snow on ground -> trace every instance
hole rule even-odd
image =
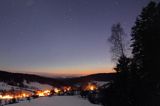
[[[7,106],[99,106],[101,105],[91,104],[88,100],[78,97],[80,96],[54,96],[52,97],[43,97],[36,99],[33,100],[33,98],[30,102],[28,101],[22,101],[21,103],[6,105]]]
[[[34,82],[26,83],[26,81],[22,82],[24,83],[24,85],[28,86],[30,90],[39,89],[40,90],[44,90],[49,89],[49,90],[53,88],[51,85],[38,83],[39,82]],[[6,82],[0,82],[0,90],[11,90],[12,88],[17,89],[21,89],[17,86],[8,85]]]
[[[53,88],[51,85],[45,84],[41,84],[37,82],[34,82],[26,83],[26,81],[24,81],[24,85],[28,86],[29,88],[33,88],[41,90],[44,90],[49,89],[49,90]]]
[[[12,88],[17,89],[18,89],[18,87],[9,85],[4,82],[0,82],[0,90],[11,90]]]
[[[97,84],[97,86],[102,86],[111,82],[107,81],[95,81],[93,82]]]

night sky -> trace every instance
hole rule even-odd
[[[105,72],[112,72],[113,62],[112,64],[110,51],[109,44],[107,40],[111,33],[111,26],[119,21],[121,23],[125,31],[129,36],[130,30],[134,23],[136,18],[141,11],[142,7],[146,6],[150,0],[0,0],[0,69],[14,72],[33,73],[59,74],[85,74]]]

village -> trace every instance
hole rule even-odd
[[[68,86],[54,87],[51,89],[46,89],[40,90],[42,89],[33,90],[21,88],[22,89],[17,90],[13,88],[12,88],[9,90],[1,90],[0,93],[0,106],[11,104],[15,104],[20,102],[21,101],[29,101],[29,102],[35,99],[42,97],[46,97],[61,96],[71,96],[78,95],[82,98],[87,98],[90,102],[91,103],[97,104],[99,103],[98,98],[98,92],[105,86],[98,86],[96,83],[90,82],[88,83],[87,83],[82,86],[77,87],[75,86]]]

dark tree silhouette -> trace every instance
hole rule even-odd
[[[159,92],[160,92],[159,88],[160,90],[159,84],[160,86],[160,73],[159,68],[160,64],[159,59],[160,61],[160,52],[159,48],[160,42],[160,3],[158,4],[157,4],[154,2],[150,2],[142,11],[142,12],[137,19],[135,25],[132,30],[132,38],[133,44],[131,45],[133,48],[133,52],[132,50],[133,56],[133,63],[131,63],[135,66],[133,70],[132,68],[133,73],[137,76],[137,87],[140,89],[135,89],[135,93],[136,97],[135,98],[139,103],[139,105],[153,106],[157,106],[160,105],[160,104],[158,101],[158,100],[160,97]]]
[[[114,24],[111,29],[112,34],[111,35],[108,39],[108,40],[111,44],[112,59],[117,62],[118,60],[121,56],[125,56],[126,49],[125,46],[125,41],[126,43],[125,36],[126,34],[124,32],[123,28],[122,28],[120,23],[116,24]]]
[[[145,63],[150,63],[148,62],[149,60],[147,55],[151,55],[150,53],[155,51],[151,51],[151,49],[150,47],[154,48],[153,43],[153,39],[155,35],[154,33],[156,33],[155,30],[156,32],[155,27],[155,25],[153,25],[154,21],[155,14],[156,8],[156,4],[153,2],[152,2],[145,8],[144,8],[141,14],[137,19],[136,22],[135,26],[132,29],[132,38],[133,44],[131,46],[133,47],[133,51],[132,52],[134,57],[135,63],[137,68],[136,71],[141,73],[144,74],[143,70],[144,71],[147,72],[148,69],[144,69]],[[148,64],[148,66],[149,65],[151,64]],[[152,56],[148,56],[150,57]],[[147,66],[147,64],[145,65]]]
[[[130,57],[129,59],[126,55],[127,53],[126,48],[127,46],[125,45],[127,41],[126,36],[123,29],[119,23],[117,24],[112,26],[112,30],[111,28],[112,33],[108,40],[111,44],[112,59],[116,62],[116,65],[114,69],[117,73],[117,75],[113,82],[108,88],[104,90],[100,93],[102,96],[101,100],[103,105],[106,106],[118,106],[120,104],[124,106],[129,106],[128,93],[127,85],[128,75],[130,63]]]
[[[129,67],[128,69],[130,61],[130,59],[126,56],[127,52],[126,54],[127,51],[126,46],[127,48],[126,44],[127,40],[126,37],[127,37],[120,23],[113,25],[111,29],[112,34],[111,35],[108,40],[111,44],[111,49],[113,61],[114,59],[116,63],[116,65],[114,69],[117,73],[118,74],[117,77],[116,82],[122,83],[121,84],[121,88],[123,84],[123,89],[125,89],[127,78],[128,71]]]
[[[119,52],[121,54],[119,58],[116,60],[118,60],[115,69],[117,72],[117,77],[114,81],[114,83],[110,85],[107,89],[103,90],[102,94],[104,94],[102,100],[102,104],[105,106],[119,106],[117,105],[124,106],[160,106],[160,67],[160,61],[159,63],[160,57],[160,46],[159,48],[160,42],[160,3],[158,4],[154,2],[150,2],[142,11],[140,15],[138,17],[135,23],[135,25],[132,29],[132,43],[131,47],[134,49],[132,50],[133,58],[129,59],[124,56],[123,55],[123,51]],[[115,36],[110,39],[115,39]],[[113,41],[111,40],[114,45]],[[114,31],[113,29],[112,32]]]

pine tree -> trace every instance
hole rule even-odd
[[[159,53],[160,29],[160,5],[158,5],[154,2],[150,2],[147,7],[144,8],[141,14],[138,18],[135,25],[132,29],[132,39],[133,43],[131,46],[133,47],[133,51],[132,51],[134,59],[135,64],[136,62],[137,69],[136,69],[139,74],[141,74],[141,77],[145,77],[145,75],[153,73],[157,73],[157,68],[159,68],[160,64],[157,63],[160,63],[156,60],[158,60],[160,56],[159,55],[160,51]]]
[[[139,105],[156,106],[160,105],[160,104],[157,99],[158,99],[157,95],[159,91],[157,90],[159,89],[157,85],[159,85],[160,83],[160,77],[159,79],[160,73],[159,68],[160,64],[159,59],[160,61],[160,52],[159,48],[160,42],[160,4],[156,4],[155,2],[150,2],[142,11],[138,18],[137,19],[135,25],[132,29],[132,38],[133,44],[131,45],[133,48],[133,52],[132,50],[133,56],[132,66],[136,66],[134,67],[132,67],[131,70],[134,71],[132,76],[136,76],[133,82],[136,82],[134,91],[136,101],[138,104]],[[136,87],[139,87],[138,90]]]

